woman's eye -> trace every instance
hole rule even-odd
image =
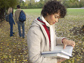
[[[57,18],[57,16],[54,17]]]

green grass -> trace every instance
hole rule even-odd
[[[41,9],[21,9],[25,11],[25,13],[29,14],[30,15],[40,15],[41,11]]]
[[[75,9],[67,8],[67,15],[78,16],[84,16],[84,9],[77,9],[73,8]],[[32,15],[39,15],[37,16],[41,15],[41,10],[43,9],[21,9],[24,10],[27,14]],[[14,9],[14,11],[15,11],[15,10]]]
[[[39,15],[41,13],[41,9],[25,9],[24,11],[29,14],[35,15],[33,14]]]
[[[82,15],[80,16],[84,15],[84,9],[72,9],[68,8],[67,10],[67,14],[70,15]],[[35,15],[40,15],[42,9],[23,9],[25,12],[31,15],[37,14]]]
[[[76,16],[77,15],[84,16],[84,9],[72,9],[68,8],[67,11],[68,16],[69,15],[73,15]]]

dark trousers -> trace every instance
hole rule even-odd
[[[25,35],[25,30],[24,26],[25,28],[24,23],[20,22],[18,22],[18,30],[20,38],[22,36],[24,39]],[[21,31],[21,26],[22,28],[22,34]]]
[[[13,24],[10,24],[10,36],[13,36]]]

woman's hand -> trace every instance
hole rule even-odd
[[[65,49],[67,45],[73,46],[74,47],[75,46],[75,42],[71,40],[63,39],[64,49]]]
[[[14,26],[15,24],[15,22],[13,21]]]

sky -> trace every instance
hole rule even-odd
[[[38,2],[40,0],[34,0]]]
[[[40,0],[35,0],[37,2]],[[26,0],[22,0],[24,1]]]

